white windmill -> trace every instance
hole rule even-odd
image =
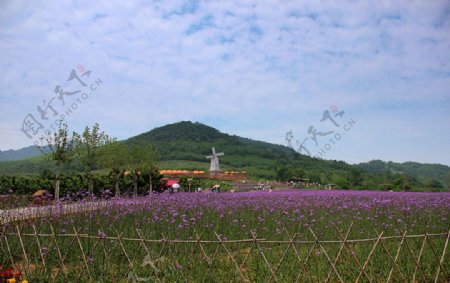
[[[216,148],[212,147],[212,155],[206,156],[206,158],[211,160],[210,167],[210,173],[216,173],[220,171],[219,160],[218,156],[222,156],[224,155],[223,151],[222,153],[216,153],[215,149]]]

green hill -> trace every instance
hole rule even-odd
[[[373,160],[366,163],[362,163],[357,166],[369,173],[381,175],[402,175],[407,176],[409,183],[420,183],[430,187],[445,187],[449,188],[450,184],[450,167],[439,164],[426,164],[414,162],[395,163],[390,161],[386,162],[379,160]]]
[[[0,149],[0,161],[9,161],[20,160],[30,158],[41,155],[41,153],[38,147],[36,146],[30,146],[15,150],[10,149],[12,150],[1,151]]]
[[[304,175],[305,171],[312,170],[320,170],[324,172],[336,172],[349,170],[353,167],[343,162],[324,161],[299,154],[293,150],[287,147],[249,139],[223,133],[213,128],[200,123],[195,123],[184,121],[177,123],[168,125],[161,127],[131,138],[125,141],[128,143],[135,142],[152,143],[158,150],[162,160],[186,160],[209,163],[205,156],[211,154],[211,148],[215,147],[216,151],[226,153],[220,159],[221,166],[225,168],[244,170],[257,177],[265,177],[276,178],[281,176],[285,169],[292,171],[286,173],[292,175]]]
[[[291,177],[303,177],[322,184],[332,183],[341,188],[390,189],[401,189],[405,187],[434,190],[443,190],[450,187],[450,168],[444,165],[434,164],[423,164],[411,162],[401,164],[377,160],[357,165],[350,165],[342,161],[316,159],[300,154],[288,147],[222,133],[218,130],[203,124],[184,121],[157,128],[145,133],[135,136],[123,141],[128,144],[135,143],[152,143],[158,151],[161,158],[159,165],[161,169],[167,169],[208,170],[210,161],[205,157],[211,153],[211,148],[215,147],[217,152],[222,152],[226,154],[220,157],[221,170],[234,170],[247,171],[252,179],[261,179],[285,180]],[[44,160],[41,155],[30,159],[15,161],[6,161],[0,162],[0,174],[18,175],[29,174],[39,174],[46,170],[52,170],[53,166]],[[82,171],[83,167],[76,161],[65,167],[66,172]]]
[[[209,160],[205,157],[211,153],[211,148],[215,147],[218,152],[226,152],[220,159],[221,167],[226,170],[243,170],[248,171],[250,175],[256,178],[283,179],[292,176],[312,177],[314,181],[320,182],[321,175],[342,174],[354,167],[343,162],[321,160],[301,155],[287,147],[226,134],[204,124],[184,121],[178,123],[170,124],[133,137],[123,141],[129,144],[136,142],[153,144],[157,149],[161,158],[160,167],[176,169],[209,169]],[[14,161],[6,161],[0,162],[0,172],[4,174],[38,174],[45,170],[52,170],[52,165],[45,161],[41,155],[30,159]],[[65,167],[66,171],[83,170],[79,163],[75,162]]]

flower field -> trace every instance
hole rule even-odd
[[[277,282],[370,281],[377,282],[406,280],[447,282],[450,274],[450,246],[448,242],[450,226],[450,193],[402,193],[355,191],[320,191],[276,190],[270,193],[266,191],[239,193],[197,193],[155,194],[150,197],[125,199],[121,198],[109,200],[108,205],[92,211],[67,214],[55,212],[49,217],[5,224],[1,236],[0,263],[26,274],[28,280],[66,282],[72,281],[139,282]]]

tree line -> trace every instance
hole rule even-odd
[[[60,197],[61,171],[63,165],[72,162],[76,157],[84,168],[87,179],[88,194],[93,194],[94,188],[94,182],[93,173],[99,166],[110,169],[114,180],[114,195],[119,197],[121,193],[120,186],[120,179],[123,175],[127,176],[130,175],[133,179],[133,196],[136,196],[138,192],[138,183],[142,176],[146,175],[148,179],[148,189],[150,194],[153,190],[152,175],[155,175],[156,168],[155,164],[159,157],[155,148],[151,145],[137,142],[129,144],[117,141],[117,139],[109,137],[104,131],[101,131],[99,124],[95,123],[92,127],[86,126],[83,133],[69,132],[67,123],[61,120],[58,128],[54,133],[47,136],[43,142],[43,146],[40,147],[46,159],[54,163],[55,167],[54,178],[54,197],[57,202]]]

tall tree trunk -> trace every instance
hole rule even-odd
[[[120,195],[119,180],[120,182],[120,172],[116,172],[115,181],[115,197],[119,197]]]
[[[149,194],[151,195],[153,191],[152,181],[151,170],[149,172]]]
[[[93,181],[92,176],[89,176],[88,187],[89,194],[92,196],[93,194]]]
[[[133,197],[136,197],[137,196],[138,180],[138,172],[139,171],[135,170],[134,179],[134,188]]]
[[[91,198],[93,194],[93,180],[92,171],[93,170],[89,169],[88,174],[88,191],[90,196],[88,197]]]
[[[60,190],[60,176],[61,166],[59,162],[57,165],[55,180],[55,199],[58,203],[59,200]]]

